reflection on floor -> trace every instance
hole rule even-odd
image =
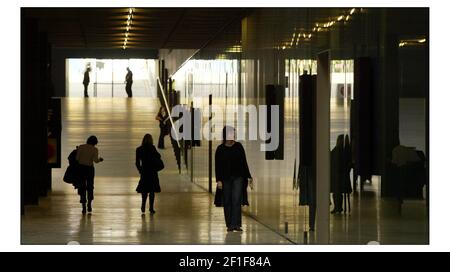
[[[314,232],[308,233],[308,241],[304,240],[304,232],[309,230],[308,221],[308,210],[306,206],[299,206],[299,193],[293,178],[295,171],[294,161],[298,161],[298,116],[297,97],[285,99],[285,115],[284,160],[265,160],[264,152],[260,152],[260,141],[243,141],[246,152],[250,170],[255,180],[255,190],[249,190],[249,198],[250,206],[245,208],[247,213],[270,228],[298,244],[315,243],[317,237]],[[330,244],[366,244],[371,241],[377,241],[383,244],[428,244],[428,218],[426,210],[425,201],[411,200],[405,201],[402,208],[402,214],[398,214],[398,202],[392,199],[380,199],[380,186],[379,177],[374,176],[372,184],[366,184],[362,193],[357,189],[351,196],[351,214],[330,215]],[[347,104],[330,101],[330,149],[335,146],[337,135],[349,132],[349,123],[350,109]],[[194,182],[203,188],[208,188],[208,145],[203,141],[200,147],[195,147],[193,152],[194,162]],[[403,118],[414,127],[418,127],[418,119],[404,113]],[[206,107],[208,103],[208,96],[196,100],[198,107]],[[225,99],[217,97],[212,99],[214,104],[223,105]],[[417,143],[418,139],[413,138],[422,135],[418,133],[411,133],[413,137],[408,143]],[[216,140],[213,144],[213,152],[220,142]],[[249,100],[248,104],[256,104],[259,102]]]
[[[157,141],[159,127],[155,119],[158,108],[156,99],[146,98],[116,98],[112,99],[104,98],[92,99],[67,98],[62,100],[63,126],[63,163],[62,168],[53,170],[53,190],[50,196],[41,200],[40,205],[27,207],[22,220],[22,235],[21,240],[23,244],[66,244],[71,241],[76,241],[82,244],[289,244],[290,242],[276,233],[248,217],[243,217],[244,233],[227,233],[223,217],[223,210],[212,205],[213,197],[178,174],[173,152],[170,147],[160,151],[167,167],[161,172],[160,179],[163,192],[157,195],[155,207],[157,213],[151,217],[148,212],[141,216],[140,205],[140,195],[135,192],[138,176],[134,166],[135,148],[139,145],[144,134],[150,132]],[[70,185],[64,183],[61,178],[67,165],[66,157],[76,145],[82,143],[91,133],[99,137],[99,153],[106,160],[96,166],[95,197],[92,214],[82,216],[78,197]]]
[[[212,197],[203,188],[207,188],[207,159],[207,144],[194,149],[195,185],[189,182],[186,174],[179,176],[172,150],[166,141],[166,149],[161,151],[166,167],[160,174],[163,193],[157,195],[155,216],[151,216],[148,212],[142,217],[140,210],[140,196],[135,192],[138,176],[134,166],[135,148],[139,145],[144,134],[150,132],[156,141],[159,134],[155,117],[158,107],[157,100],[150,98],[89,98],[68,98],[62,100],[63,128],[63,168],[53,170],[53,191],[49,197],[42,199],[39,207],[26,207],[26,212],[22,219],[22,244],[66,244],[71,241],[77,241],[83,244],[280,244],[305,243],[303,233],[307,226],[307,213],[306,208],[298,205],[298,190],[293,189],[293,163],[295,154],[287,148],[294,147],[294,130],[289,123],[294,121],[287,116],[285,151],[285,161],[265,161],[260,152],[258,143],[244,143],[252,172],[256,179],[255,189],[249,192],[250,207],[245,207],[244,211],[252,216],[243,218],[244,233],[226,233],[222,209],[214,207]],[[351,214],[330,215],[330,244],[365,244],[370,241],[378,241],[384,244],[428,244],[428,223],[424,201],[405,201],[401,215],[397,214],[397,202],[379,198],[379,180],[375,177],[371,185],[366,185],[363,193],[355,192],[351,198]],[[82,143],[91,133],[98,136],[100,154],[106,161],[96,166],[95,197],[92,215],[82,216],[78,198],[71,186],[64,183],[61,178],[67,165],[65,158],[76,145]],[[311,231],[308,243],[313,244],[316,236]]]

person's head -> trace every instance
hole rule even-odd
[[[88,66],[86,69],[87,72],[90,72],[91,70],[90,66],[89,68]]]
[[[130,68],[128,67],[125,69],[128,71],[130,71]]]
[[[235,141],[235,129],[233,127],[229,126],[224,126],[223,131],[223,142],[228,141]]]
[[[152,134],[145,134],[142,140],[142,146],[149,145],[153,145],[153,139],[151,135]]]
[[[97,145],[98,141],[97,137],[93,135],[88,138],[86,143],[94,146]]]
[[[336,143],[336,147],[344,147],[344,135],[342,134],[338,136],[337,139]]]

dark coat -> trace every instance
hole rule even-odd
[[[344,174],[342,188],[343,193],[351,193],[352,191],[350,175],[350,172],[353,167],[352,151],[352,147],[350,143],[346,141],[344,148]]]
[[[241,143],[237,142],[231,147],[226,147],[224,143],[223,143],[217,147],[215,155],[215,165],[216,181],[220,181],[225,182],[230,176],[230,172],[233,172],[233,174],[243,178],[243,190],[242,205],[249,206],[247,189],[248,185],[248,179],[252,177],[250,173],[246,157],[244,148]],[[215,205],[220,208],[223,205],[222,200],[223,191],[218,189],[219,193],[216,190]],[[225,156],[224,150],[228,148],[235,148],[238,152],[236,153],[238,157],[229,158]],[[228,169],[224,166],[232,160],[232,169]]]
[[[84,74],[83,83],[84,85],[88,85],[90,82],[89,72],[87,70]]]
[[[154,163],[155,161],[160,159],[161,156],[153,145],[149,145],[147,146],[141,146],[136,149],[136,166],[141,176],[136,190],[138,193],[161,192],[159,181],[158,172],[156,168],[155,170]]]
[[[330,159],[331,157],[330,174],[330,193],[349,193],[352,191],[351,186],[350,176],[351,162],[351,158],[349,158],[349,151],[341,147],[335,147],[331,152]]]
[[[251,176],[248,165],[244,148],[241,143],[237,142],[231,147],[228,147],[223,143],[218,146],[216,150],[215,157],[215,167],[216,181],[224,181],[228,179],[232,175],[241,177],[245,180],[252,177]],[[237,149],[236,157],[227,157],[225,150],[229,148]],[[228,168],[225,166],[230,166]]]
[[[78,161],[76,160],[77,148],[70,153],[68,157],[69,165],[67,168],[65,173],[63,179],[65,182],[73,185],[75,189],[78,189],[79,185],[81,182],[81,176]]]
[[[223,207],[223,189],[216,188],[215,198],[214,199],[214,203],[216,207]],[[248,185],[248,180],[244,180],[243,187],[243,191],[242,206],[249,206],[247,189]]]

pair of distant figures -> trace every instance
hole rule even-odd
[[[127,69],[127,73],[125,77],[125,82],[126,86],[125,89],[128,96],[129,97],[131,98],[132,96],[132,88],[133,78],[133,74],[129,68],[128,66]],[[91,69],[90,67],[87,67],[85,71],[83,80],[84,90],[84,97],[89,97],[88,94],[88,86],[90,82],[89,71],[90,73]]]

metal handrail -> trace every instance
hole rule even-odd
[[[111,97],[114,97],[114,85],[119,85],[117,84],[123,85],[121,84],[125,84],[127,83],[117,82],[118,83],[114,82],[95,82],[93,83],[94,87],[94,97],[97,97],[97,85],[102,84],[106,85],[110,85],[112,86],[111,91]]]

